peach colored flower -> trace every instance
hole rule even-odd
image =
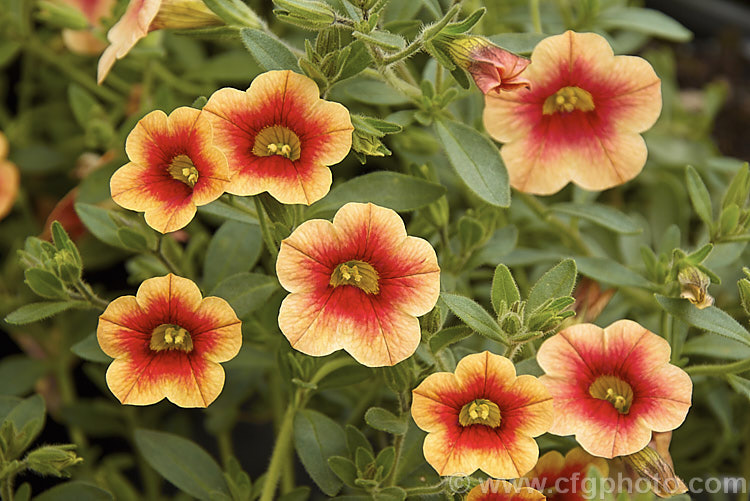
[[[103,351],[115,359],[109,367],[106,378],[110,390],[123,404],[148,405],[166,398],[180,407],[205,407],[215,400],[223,388],[225,375],[220,363],[234,358],[242,344],[241,322],[227,302],[219,297],[202,297],[198,287],[190,280],[170,274],[163,277],[151,278],[142,283],[135,296],[122,296],[111,302],[99,319],[97,338]]]
[[[507,481],[494,479],[487,479],[486,481],[474,487],[468,494],[465,501],[545,501],[545,495],[534,489],[527,487],[521,487],[517,489],[514,485]]]
[[[280,329],[294,348],[309,355],[322,356],[343,348],[360,363],[369,366],[393,365],[411,356],[418,347],[421,337],[418,316],[428,313],[437,302],[440,288],[440,273],[435,252],[428,242],[420,238],[408,236],[400,216],[392,210],[371,204],[347,203],[336,214],[332,222],[316,219],[304,222],[286,239],[282,241],[276,267],[278,278],[282,286],[292,293],[283,300],[278,318]]]
[[[498,94],[502,91],[512,90],[531,87],[529,80],[522,74],[531,61],[527,59],[516,55],[497,46],[483,37],[470,35],[456,36],[443,45],[455,64],[469,72],[479,89],[485,94]]]
[[[110,185],[113,200],[124,208],[145,212],[146,222],[153,228],[163,233],[174,231],[186,226],[195,215],[197,206],[208,204],[222,195],[229,181],[229,171],[226,159],[219,149],[214,146],[210,123],[199,110],[188,107],[176,108],[169,116],[159,110],[151,112],[138,122],[127,138],[126,152],[131,162],[117,170],[111,178]]]
[[[20,174],[19,170],[15,164],[7,160],[9,149],[8,141],[4,134],[0,131],[0,220],[4,218],[11,210],[17,197],[20,185]]]
[[[353,128],[348,110],[341,104],[320,99],[318,86],[310,78],[287,70],[266,72],[255,78],[246,92],[228,88],[220,89],[212,95],[203,109],[211,121],[215,131],[217,144],[225,153],[232,171],[232,182],[226,191],[238,195],[253,195],[267,191],[280,202],[288,204],[310,204],[320,199],[328,193],[332,180],[331,170],[327,167],[343,160],[351,149]]]
[[[533,438],[547,431],[552,420],[552,397],[536,377],[527,375],[517,376],[512,362],[506,358],[486,351],[464,357],[457,365],[455,373],[440,372],[429,375],[414,391],[411,411],[416,425],[428,433],[423,446],[425,460],[441,475],[470,475],[478,468],[494,478],[516,478],[531,470],[538,459],[538,446]]]
[[[607,458],[635,453],[647,446],[653,431],[663,432],[673,430],[683,422],[691,404],[692,384],[690,377],[681,369],[669,363],[671,349],[667,341],[630,320],[620,320],[604,329],[592,324],[581,324],[568,327],[545,341],[537,352],[537,361],[546,374],[540,378],[554,398],[555,418],[549,433],[560,435],[575,434],[578,442],[590,454]]]
[[[100,28],[102,19],[109,16],[115,3],[115,0],[59,0],[77,9],[86,17],[91,29],[76,30],[72,29],[62,29],[62,35],[63,41],[66,47],[73,52],[88,55],[96,55],[101,53],[105,49],[106,45],[100,38],[96,36],[93,30]]]
[[[501,153],[509,173],[511,185],[520,191],[545,195],[557,192],[570,181],[588,190],[603,190],[623,183],[635,177],[644,167],[648,150],[640,133],[650,128],[659,116],[661,108],[661,83],[649,63],[639,57],[614,55],[607,41],[598,34],[567,31],[563,34],[546,38],[537,45],[531,56],[531,63],[522,75],[531,82],[531,88],[485,96],[484,124],[491,137],[504,143]]]
[[[564,457],[557,451],[550,451],[541,457],[534,468],[517,482],[521,485],[528,485],[541,490],[549,501],[586,501],[589,493],[583,483],[587,477],[589,468],[593,466],[598,469],[602,477],[608,477],[609,467],[606,460],[592,456],[579,447],[571,449]]]
[[[104,51],[99,61],[97,76],[98,84],[102,83],[116,61],[125,57],[138,41],[152,31],[160,29],[189,29],[220,25],[224,23],[200,0],[131,0],[122,18],[109,30],[107,37],[110,44]]]

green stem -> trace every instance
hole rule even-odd
[[[176,275],[181,276],[181,272],[180,268],[173,263],[166,254],[163,246],[164,236],[159,237],[159,241],[157,249],[155,252],[155,256],[164,264],[168,271]]]
[[[2,483],[2,488],[0,492],[0,498],[4,501],[14,501],[13,481],[12,477],[8,476]]]
[[[145,492],[145,498],[150,501],[155,501],[160,499],[160,478],[145,460],[143,456],[137,449],[134,438],[134,432],[139,426],[136,408],[125,406],[125,414],[128,430],[128,438],[132,448],[135,452],[137,466]]]
[[[152,61],[149,67],[152,72],[167,85],[174,89],[189,95],[193,95],[198,96],[207,94],[210,89],[196,84],[194,84],[172,74],[166,67],[155,61]]]
[[[727,364],[716,364],[698,365],[685,368],[686,372],[691,375],[702,375],[719,376],[727,374],[735,374],[750,370],[750,358],[736,362]]]
[[[70,356],[57,356],[56,378],[59,389],[60,397],[64,407],[70,407],[74,406],[76,398],[76,394],[71,372],[70,367]],[[84,449],[88,443],[85,435],[81,428],[77,426],[70,426],[69,431],[71,440],[78,445],[79,449]]]
[[[529,4],[530,12],[533,28],[536,33],[543,33],[541,21],[540,9],[539,0],[530,0]]]
[[[274,496],[284,462],[292,441],[294,419],[297,408],[294,402],[290,402],[285,412],[279,432],[278,432],[269,467],[265,475],[265,479],[261,496],[259,501],[272,501]]]
[[[222,430],[217,437],[217,443],[219,450],[223,468],[227,470],[232,459],[234,455],[232,445],[231,434],[231,430]]]
[[[582,239],[579,232],[571,227],[555,216],[551,214],[548,208],[532,195],[521,192],[516,192],[518,197],[538,216],[552,228],[560,237],[563,241],[568,243],[572,250],[588,257],[591,253],[588,247]]]
[[[407,497],[411,497],[423,495],[439,494],[439,493],[443,492],[445,487],[442,482],[434,485],[408,488],[404,490],[407,492]]]
[[[79,279],[77,283],[73,284],[77,292],[87,301],[95,308],[103,310],[106,309],[109,304],[109,302],[103,299],[96,295],[88,284]]]
[[[278,254],[279,250],[273,237],[270,232],[266,219],[266,215],[259,198],[257,197],[253,197],[262,234],[263,239],[269,251],[274,259],[275,259]]]
[[[68,61],[52,51],[46,46],[34,39],[26,41],[25,49],[35,55],[48,64],[54,67],[69,78],[84,87],[93,94],[106,101],[113,103],[118,103],[122,100],[121,96],[108,88],[97,85],[96,81],[86,73],[79,70]]]
[[[403,49],[396,53],[389,56],[385,56],[383,59],[383,63],[387,65],[392,64],[407,58],[423,49],[423,42],[421,36],[415,39]]]

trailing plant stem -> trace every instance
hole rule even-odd
[[[296,403],[291,401],[285,412],[276,440],[268,469],[266,473],[263,489],[260,501],[272,501],[274,496],[281,473],[282,468],[285,462],[292,440],[294,419],[297,409]]]

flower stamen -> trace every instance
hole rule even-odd
[[[294,132],[287,128],[282,126],[275,125],[264,128],[256,135],[252,153],[257,156],[267,156],[278,155],[293,161],[299,159],[301,152],[301,143],[298,136]]]
[[[459,423],[465,427],[475,424],[479,424],[495,428],[500,425],[501,417],[499,407],[492,401],[485,399],[477,399],[463,406],[459,414]]]
[[[576,110],[579,110],[584,112],[593,111],[595,107],[592,95],[588,91],[575,86],[568,86],[562,88],[545,100],[543,107],[543,114],[548,115],[556,113],[569,113]]]
[[[598,377],[591,385],[589,389],[590,395],[597,399],[609,401],[620,414],[628,414],[633,400],[633,392],[631,386],[626,382],[615,376],[606,375]]]
[[[376,270],[368,263],[362,261],[354,260],[339,264],[335,269],[331,276],[329,284],[334,287],[342,285],[352,285],[359,288],[368,294],[376,294],[380,291],[378,282],[379,276]]]
[[[170,324],[161,324],[153,330],[149,346],[151,350],[157,351],[172,350],[180,350],[188,352],[193,351],[193,345],[192,338],[188,331],[181,326]]]
[[[193,188],[199,179],[199,172],[187,155],[181,154],[174,157],[170,163],[168,169],[169,174],[175,179],[180,181]]]

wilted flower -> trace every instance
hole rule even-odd
[[[538,446],[533,438],[547,431],[552,420],[552,397],[536,377],[528,375],[516,376],[515,367],[509,359],[486,351],[464,357],[458,364],[454,374],[445,372],[431,374],[414,391],[411,411],[416,425],[428,433],[423,446],[425,460],[441,475],[468,475],[479,469],[495,478],[516,478],[531,470],[538,459]]]
[[[516,55],[497,46],[488,40],[480,36],[468,35],[460,35],[453,37],[447,37],[448,41],[440,43],[456,65],[469,72],[479,89],[485,94],[498,94],[502,91],[506,91],[530,87],[530,81],[522,74],[531,61],[527,59]]]
[[[503,480],[491,479],[491,478],[473,488],[468,494],[465,501],[544,501],[545,497],[543,493],[528,487],[521,487],[517,489],[513,484]]]
[[[316,219],[304,222],[286,239],[282,241],[276,267],[278,278],[282,286],[291,293],[282,303],[278,320],[280,329],[295,349],[312,356],[322,356],[343,348],[359,362],[368,366],[391,366],[411,356],[419,345],[421,334],[418,317],[430,311],[437,302],[440,288],[440,272],[435,251],[427,241],[407,235],[403,221],[393,210],[370,204],[348,203],[337,212],[332,222]]]
[[[616,292],[614,288],[602,290],[599,283],[587,277],[583,277],[579,282],[573,294],[575,302],[572,308],[576,313],[574,320],[577,323],[589,323],[594,321],[607,305]]]
[[[63,226],[67,233],[74,242],[86,233],[87,229],[78,216],[74,208],[78,193],[78,186],[71,190],[57,203],[48,216],[45,222],[43,231],[39,238],[46,240],[52,240],[51,226],[53,222],[57,221]]]
[[[226,191],[238,195],[254,195],[266,191],[280,202],[288,204],[310,204],[320,199],[328,193],[332,180],[331,170],[327,167],[344,159],[351,148],[353,128],[348,110],[341,104],[320,99],[318,86],[308,77],[288,70],[266,72],[255,78],[246,92],[228,88],[220,89],[212,95],[203,109],[214,127],[216,143],[226,155],[232,172],[231,183]]]
[[[665,498],[684,493],[688,490],[685,484],[675,473],[671,461],[671,456],[668,460],[662,457],[658,451],[650,446],[647,446],[639,452],[622,457],[628,467],[630,467],[637,477],[644,478],[649,481],[653,491],[657,496]]]
[[[559,451],[549,451],[541,457],[534,468],[521,479],[517,481],[520,485],[530,485],[541,490],[549,501],[584,501],[588,499],[583,483],[587,476],[590,467],[596,467],[604,478],[609,474],[609,468],[606,460],[592,456],[579,447],[571,449],[564,457]]]
[[[546,374],[540,378],[554,398],[555,418],[549,432],[558,435],[576,435],[576,439],[587,452],[596,456],[611,458],[638,452],[648,444],[652,431],[663,432],[673,430],[683,422],[691,404],[692,384],[690,377],[681,369],[669,363],[671,348],[667,341],[630,320],[620,320],[604,329],[592,324],[581,324],[568,327],[544,342],[537,353],[537,361]]]
[[[228,303],[219,297],[202,297],[199,289],[192,281],[170,274],[166,276],[148,279],[141,284],[135,296],[122,296],[111,302],[99,319],[97,338],[103,351],[115,359],[109,367],[106,378],[110,390],[123,404],[148,405],[166,398],[180,407],[206,407],[220,394],[224,383],[224,371],[219,362],[229,361],[238,353],[242,342],[241,323]]]
[[[159,110],[153,111],[140,120],[127,138],[126,152],[131,162],[117,170],[111,178],[110,187],[113,200],[124,208],[145,212],[146,222],[153,228],[163,233],[177,230],[188,224],[196,214],[196,207],[207,204],[221,196],[229,182],[229,171],[226,159],[220,150],[214,146],[211,125],[199,110],[188,107],[176,108],[169,116]]]
[[[123,59],[139,40],[143,38],[151,31],[162,29],[190,29],[220,25],[224,22],[219,18],[200,0],[131,0],[122,18],[109,30],[107,37],[110,43],[99,60],[97,78],[99,85],[103,82],[116,60]]]
[[[678,272],[678,279],[681,289],[680,297],[688,300],[701,310],[714,304],[714,298],[709,294],[707,289],[711,282],[709,277],[702,271],[694,266],[685,266]]]
[[[531,82],[531,88],[485,96],[484,124],[491,137],[504,143],[501,153],[509,173],[511,185],[520,191],[544,195],[555,193],[571,181],[587,190],[601,190],[622,184],[636,176],[644,167],[648,150],[640,133],[651,127],[659,116],[661,108],[660,81],[647,61],[634,56],[615,56],[606,39],[596,34],[567,31],[563,34],[546,38],[537,45],[531,56],[531,63],[522,75]]]

